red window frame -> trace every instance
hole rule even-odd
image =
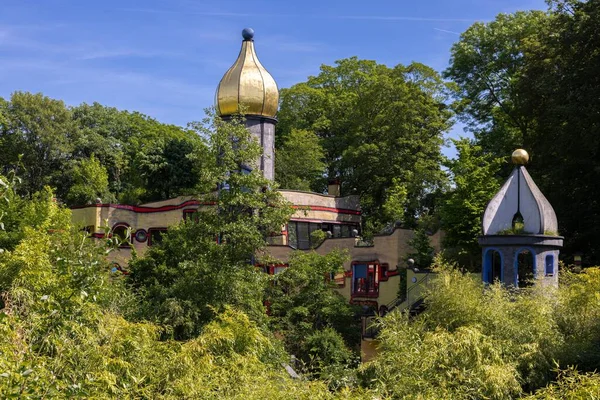
[[[184,221],[186,221],[191,218],[193,218],[194,223],[199,221],[198,212],[200,211],[196,208],[193,209],[184,209],[183,212],[183,217]]]
[[[351,291],[351,297],[379,297],[379,291],[381,264],[377,261],[354,261],[351,265],[352,270]],[[355,267],[358,265],[366,265],[367,269],[366,274],[367,274],[366,278],[355,278]]]
[[[152,228],[150,228],[147,230],[148,234],[148,238],[147,240],[148,246],[152,246],[153,245],[152,240],[152,233],[155,232],[166,232],[168,229],[165,227],[157,227],[159,228],[154,227]]]

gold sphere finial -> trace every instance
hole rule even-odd
[[[529,154],[523,149],[516,149],[512,154],[511,159],[512,157],[512,162],[517,165],[526,165],[529,160]]]

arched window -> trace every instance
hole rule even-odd
[[[493,283],[497,280],[501,282],[503,281],[502,272],[502,258],[500,253],[497,250],[491,249],[485,253],[484,268],[484,281],[487,283]]]
[[[555,272],[554,257],[553,255],[547,255],[545,259],[545,275],[548,276],[553,276]]]
[[[124,223],[119,223],[112,227],[112,236],[118,238],[121,243],[119,247],[124,248],[131,248],[131,236],[127,238],[129,226]]]
[[[521,288],[530,286],[534,283],[535,255],[531,250],[527,249],[522,249],[517,255],[516,263],[517,265],[517,277],[518,287]]]

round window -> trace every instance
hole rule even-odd
[[[148,237],[148,236],[147,232],[143,229],[140,229],[136,231],[135,235],[135,239],[139,242],[146,242]]]

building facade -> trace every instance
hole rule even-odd
[[[291,253],[296,250],[313,250],[320,254],[326,254],[335,249],[346,249],[351,258],[344,266],[344,272],[333,277],[337,291],[351,303],[361,305],[365,311],[363,335],[368,338],[369,316],[383,314],[396,307],[410,308],[418,305],[422,289],[428,281],[429,272],[407,266],[407,256],[412,250],[409,245],[414,233],[407,229],[397,228],[385,235],[376,236],[368,243],[360,239],[361,221],[360,202],[358,196],[341,197],[339,183],[329,185],[328,194],[282,189],[279,193],[294,206],[295,212],[280,234],[269,238],[269,253],[279,260],[278,264],[264,267],[266,273],[275,274],[283,270]],[[232,66],[225,74],[217,87],[215,105],[218,114],[225,120],[241,111],[244,112],[246,126],[263,149],[261,157],[246,168],[260,170],[266,178],[274,180],[274,149],[279,93],[275,81],[259,61],[254,48],[253,31],[245,28],[240,53]],[[116,267],[125,270],[133,251],[142,256],[148,248],[161,242],[162,235],[172,226],[194,216],[196,212],[214,205],[189,197],[178,197],[168,200],[133,206],[120,204],[95,204],[72,208],[73,220],[98,239],[108,233],[125,237],[125,232],[131,229],[131,240],[110,256]],[[325,239],[320,243],[314,243],[311,233],[317,230],[325,232]],[[441,236],[439,232],[431,237],[432,246],[438,251],[441,246]]]
[[[478,239],[482,249],[483,280],[487,283],[499,281],[508,286],[525,287],[535,284],[543,286],[558,286],[558,272],[559,250],[563,244],[563,237],[559,236],[557,218],[553,208],[526,170],[525,165],[529,159],[528,153],[521,148],[512,153],[512,160],[515,166],[510,176],[488,205],[483,216],[482,225],[482,236]]]

